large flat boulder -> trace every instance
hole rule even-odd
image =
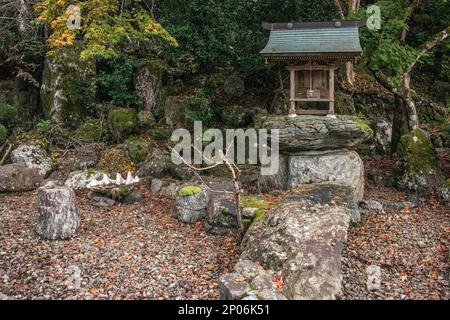
[[[369,139],[374,134],[369,126],[363,121],[351,116],[338,116],[334,117],[322,116],[308,116],[303,115],[292,118],[287,116],[273,116],[266,118],[262,125],[262,128],[269,129],[279,129],[279,143],[280,153],[287,154],[295,153],[300,151],[323,150],[333,150],[345,148],[354,148]]]
[[[285,284],[278,290],[282,295],[289,299],[301,300],[306,299],[334,299],[341,293],[341,253],[347,238],[347,229],[349,225],[351,211],[355,206],[353,199],[353,191],[351,187],[335,184],[320,184],[307,186],[286,196],[277,206],[267,212],[264,219],[252,225],[243,239],[240,258],[262,266],[267,272],[282,275]]]
[[[34,168],[29,168],[23,165],[19,164],[7,164],[9,165],[0,166],[0,192],[11,192],[28,191],[33,190],[39,187],[43,180],[43,177],[39,173],[38,169]]]
[[[365,179],[363,162],[357,152],[343,149],[343,150],[316,151],[298,152],[294,155],[280,155],[279,162],[280,164],[278,173],[270,176],[260,176],[258,180],[258,186],[261,192],[269,192],[273,190],[289,190],[298,188],[305,185],[321,183],[337,183],[351,186],[354,191],[354,201],[357,203],[363,199],[364,193],[364,185]]]
[[[322,151],[304,152],[294,156],[289,156],[288,167],[288,188],[293,189],[306,184],[335,182],[351,186],[354,190],[354,200],[357,204],[364,198],[364,166],[363,162],[356,151],[338,150],[340,151]]]

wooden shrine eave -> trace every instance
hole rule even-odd
[[[343,54],[341,53],[315,53],[313,54],[282,54],[284,55],[276,54],[272,55],[268,54],[263,55],[267,62],[285,62],[294,63],[297,61],[307,61],[314,60],[312,61],[335,62],[341,62],[354,61],[361,55],[358,53]]]

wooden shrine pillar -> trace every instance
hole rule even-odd
[[[297,116],[296,107],[295,95],[296,87],[295,70],[295,66],[293,63],[290,67],[290,100],[289,117],[295,117]]]
[[[330,66],[329,75],[329,114],[334,115],[334,103],[335,105],[334,91],[335,79],[334,81],[335,75],[335,66],[333,65]]]

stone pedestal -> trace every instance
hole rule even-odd
[[[75,194],[73,190],[65,187],[59,187],[50,189],[40,188],[38,196],[38,221],[36,231],[42,238],[51,240],[64,239],[68,239],[74,235],[80,223],[75,201]]]

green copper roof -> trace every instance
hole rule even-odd
[[[356,25],[351,27],[334,27],[290,29],[277,29],[271,31],[269,40],[266,46],[260,53],[266,56],[297,56],[321,54],[352,54],[359,55],[362,51],[359,39],[359,30]]]

